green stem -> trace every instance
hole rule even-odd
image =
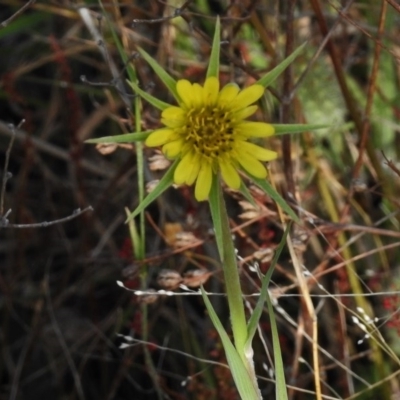
[[[138,180],[138,185],[139,205],[143,202],[145,195],[144,166],[143,144],[139,141],[136,145],[137,168]],[[164,396],[160,387],[158,374],[153,362],[150,351],[146,345],[144,345],[143,349],[146,365],[148,369],[148,372],[154,384],[158,399],[162,400]],[[139,239],[136,244],[136,258],[139,260],[144,260],[146,252],[145,219],[144,210],[139,215]],[[142,320],[141,329],[142,340],[145,342],[148,341],[148,308],[147,304],[143,303],[141,305],[141,316]],[[135,121],[135,132],[141,132],[141,100],[139,96],[137,96],[134,101]],[[142,291],[147,289],[148,266],[143,262],[140,269],[140,284]],[[133,82],[137,82],[136,73],[131,78]]]
[[[229,221],[223,196],[221,185],[217,177],[213,183],[210,200],[210,206],[217,242],[219,252],[223,268],[229,309],[235,346],[243,361],[248,365],[248,361],[244,353],[245,345],[247,337],[247,327],[239,275],[236,258],[236,254],[230,230]]]

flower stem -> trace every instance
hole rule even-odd
[[[236,254],[232,239],[226,207],[219,179],[214,179],[210,199],[210,205],[217,243],[220,256],[223,268],[229,309],[235,346],[243,361],[248,362],[244,354],[244,350],[247,337],[247,328],[239,276],[236,258]]]

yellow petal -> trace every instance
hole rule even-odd
[[[225,86],[222,89],[218,96],[218,104],[222,106],[226,105],[230,103],[235,99],[238,94],[240,89],[239,88],[235,83],[230,83]]]
[[[186,120],[184,119],[175,119],[169,118],[171,119],[161,118],[161,123],[169,128],[180,128],[184,126],[186,122]]]
[[[211,188],[212,180],[212,171],[211,164],[207,162],[203,162],[200,168],[195,188],[195,198],[199,201],[203,201],[208,199],[209,193]]]
[[[166,157],[172,159],[176,157],[177,155],[181,153],[182,148],[184,144],[184,142],[182,139],[178,139],[165,144],[162,149],[162,150]]]
[[[258,108],[256,105],[251,105],[253,106],[249,106],[241,110],[234,112],[232,117],[235,121],[239,121],[247,118],[256,112]]]
[[[219,165],[221,172],[222,177],[226,184],[233,189],[238,189],[240,186],[241,180],[239,175],[236,169],[232,164],[231,162],[223,160],[220,160]]]
[[[178,165],[174,173],[174,182],[179,185],[185,183],[187,179],[188,174],[189,174],[193,156],[191,153],[187,153],[181,160]]]
[[[237,145],[240,152],[240,150],[242,150],[246,151],[251,155],[257,159],[263,161],[269,161],[273,160],[277,158],[277,153],[274,151],[267,149],[265,149],[255,144],[247,142],[242,141],[238,141]]]
[[[244,137],[267,137],[273,135],[275,132],[274,127],[268,123],[260,122],[243,121],[235,125],[235,132]]]
[[[204,106],[204,92],[203,87],[196,83],[195,82],[192,86],[192,91],[191,95],[193,100],[192,105],[192,107],[199,107]]]
[[[215,104],[216,101],[218,96],[219,88],[219,80],[215,77],[210,77],[205,81],[203,93],[204,91],[204,100],[206,104]]]
[[[158,129],[151,133],[148,137],[145,142],[146,146],[151,147],[155,147],[163,145],[169,141],[170,139],[174,134],[174,130],[170,129]]]
[[[262,163],[255,158],[251,155],[245,152],[241,152],[239,158],[238,156],[237,160],[246,171],[252,175],[257,178],[265,178],[267,175],[267,171]]]
[[[182,79],[183,80],[178,80],[176,85],[176,89],[180,98],[181,98],[183,104],[188,108],[192,106],[193,104],[193,98],[192,93],[193,93],[192,89],[192,85],[188,80]]]
[[[253,85],[246,88],[239,93],[236,97],[233,102],[228,105],[232,109],[241,109],[246,107],[252,104],[261,98],[265,90],[263,86],[259,85]]]
[[[191,165],[188,172],[186,182],[184,182],[188,185],[192,185],[198,176],[201,164],[201,158],[197,153],[191,160]]]
[[[162,111],[161,117],[168,119],[169,118],[181,118],[185,116],[185,112],[182,108],[175,106],[171,106]]]

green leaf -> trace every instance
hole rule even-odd
[[[84,142],[86,143],[96,144],[101,143],[106,143],[108,144],[121,143],[142,142],[146,140],[147,138],[153,131],[143,131],[145,132],[140,132],[124,134],[120,135],[110,136],[99,138],[89,139]]]
[[[256,331],[259,320],[262,314],[265,300],[268,293],[268,288],[271,277],[277,262],[284,247],[286,243],[286,239],[291,227],[291,223],[289,223],[285,230],[284,234],[275,252],[275,254],[267,273],[264,276],[262,280],[262,285],[260,295],[255,308],[249,320],[247,325],[248,335],[246,343],[246,349],[250,348],[253,339]]]
[[[171,93],[179,103],[180,98],[177,92],[176,87],[176,82],[174,78],[166,72],[164,68],[153,58],[149,55],[146,51],[139,47],[138,50],[142,56],[150,65],[153,69],[157,75],[167,87]]]
[[[150,192],[138,206],[131,214],[128,218],[126,222],[135,217],[140,213],[150,204],[156,199],[174,183],[173,178],[175,170],[180,160],[178,158],[166,172],[163,177],[153,191]]]
[[[134,91],[136,92],[147,101],[155,107],[162,111],[169,107],[171,107],[171,105],[167,103],[160,100],[141,89],[135,82],[131,81],[127,81]]]
[[[231,341],[216,313],[203,288],[201,288],[202,296],[210,317],[221,339],[232,375],[239,393],[242,399],[251,400],[260,400],[261,396],[252,379],[245,365]]]
[[[284,368],[281,351],[277,326],[275,317],[274,310],[268,291],[266,293],[266,299],[271,326],[272,339],[273,345],[273,349],[275,366],[276,388],[276,400],[288,400],[286,385]]]
[[[300,222],[298,217],[276,190],[272,187],[266,179],[262,179],[254,177],[247,173],[248,176],[252,179],[254,183],[258,186],[278,204],[294,221],[299,222]]]
[[[269,72],[257,81],[256,84],[261,85],[265,87],[267,87],[278,77],[282,74],[282,73],[295,59],[303,50],[307,42],[305,42],[299,47],[289,56]]]
[[[219,71],[220,46],[220,22],[219,15],[217,18],[215,30],[213,40],[210,58],[206,76],[207,78],[212,77],[217,77],[218,79]]]
[[[257,326],[262,313],[265,301],[266,301],[270,318],[273,344],[276,384],[276,400],[287,400],[287,391],[283,364],[278,332],[275,317],[273,306],[269,294],[268,287],[273,272],[281,253],[286,243],[287,236],[291,227],[291,223],[289,223],[286,228],[284,234],[276,251],[270,267],[267,273],[263,278],[261,292],[255,308],[250,318],[248,325],[248,338],[246,344],[246,349],[251,347],[252,340],[257,329]]]
[[[253,197],[249,191],[247,187],[243,181],[241,181],[241,184],[239,190],[246,200],[255,207],[258,207]]]
[[[107,23],[113,37],[113,40],[116,45],[121,58],[126,66],[126,69],[128,73],[129,79],[136,82],[137,80],[136,72],[134,68],[130,62],[129,63],[129,58],[119,38],[115,29],[115,26],[110,20],[107,13],[105,11],[102,2],[100,2],[101,4],[102,9],[103,13],[106,17]]]
[[[275,131],[275,135],[293,134],[320,129],[326,128],[330,127],[330,125],[324,124],[270,124],[274,127]]]

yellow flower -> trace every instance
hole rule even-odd
[[[198,201],[207,200],[210,192],[213,176],[219,172],[227,185],[234,189],[239,189],[241,182],[237,169],[241,168],[254,177],[263,178],[267,177],[267,171],[261,161],[270,161],[277,157],[276,152],[263,148],[247,141],[251,137],[267,137],[274,134],[274,127],[268,123],[246,121],[244,120],[256,112],[257,106],[253,104],[264,94],[264,87],[260,85],[253,85],[241,91],[236,84],[228,84],[220,91],[219,82],[216,77],[208,77],[203,87],[196,83],[192,84],[186,80],[179,80],[176,84],[176,90],[180,100],[178,106],[170,106],[163,111],[161,122],[166,126],[151,133],[145,144],[150,147],[162,146],[162,150],[167,158],[180,160],[174,173],[174,183],[192,185],[196,181],[195,196]]]

